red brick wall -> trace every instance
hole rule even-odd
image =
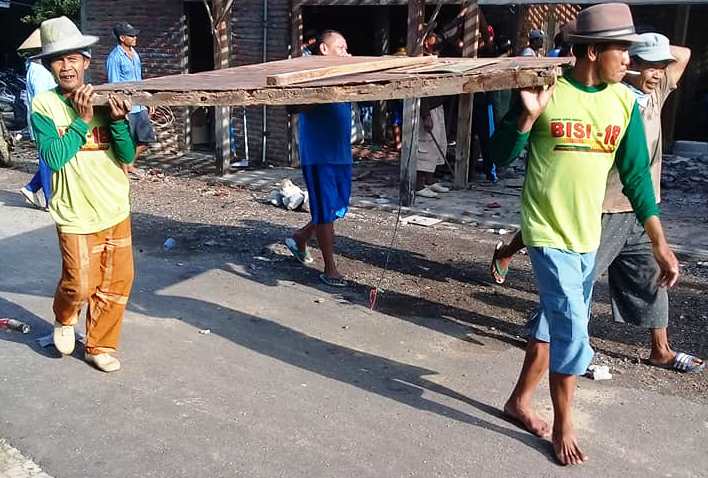
[[[186,71],[186,27],[182,0],[83,0],[82,27],[85,33],[100,36],[100,41],[93,49],[93,59],[89,74],[93,83],[105,83],[105,59],[116,43],[112,30],[113,24],[126,20],[141,31],[138,40],[137,50],[141,58],[144,78],[148,78],[182,73]],[[156,128],[159,143],[152,148],[153,153],[168,155],[179,154],[184,151],[187,143],[186,137],[187,115],[185,108],[172,108],[175,115],[175,122],[169,126]]]

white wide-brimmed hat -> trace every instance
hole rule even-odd
[[[68,52],[79,51],[83,53],[100,39],[96,36],[88,35],[83,35],[73,22],[68,18],[64,16],[43,21],[39,27],[40,32],[42,52],[31,59],[41,59],[53,57]]]
[[[17,49],[17,51],[34,50],[38,50],[42,48],[40,28],[36,28],[33,32]]]

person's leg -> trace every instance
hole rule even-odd
[[[561,465],[569,465],[580,464],[589,459],[579,447],[573,424],[572,409],[577,379],[575,375],[552,373],[550,375],[550,389],[554,412],[554,419],[552,441],[555,454]]]
[[[575,383],[575,376],[585,373],[593,355],[587,330],[594,264],[594,253],[582,254],[557,249],[528,247],[529,255],[532,263],[539,295],[542,319],[535,324],[535,334],[542,339],[548,334],[549,348],[549,367],[551,374],[551,396],[554,406],[554,422],[552,440],[557,459],[563,464],[581,463],[586,457],[578,447],[572,420],[572,407]]]
[[[610,296],[614,320],[648,329],[650,338],[651,350],[649,363],[663,367],[673,365],[676,355],[670,344],[667,331],[669,311],[668,289],[657,287],[660,269],[653,255],[651,243],[642,226],[631,212],[626,219],[632,224],[623,247],[608,269]],[[692,365],[700,366],[704,361],[695,358]]]
[[[321,224],[317,225],[316,230],[318,243],[320,248],[325,265],[324,274],[329,278],[343,279],[343,277],[337,269],[336,262],[334,258],[334,246],[335,240],[334,223],[329,223],[327,224]]]
[[[91,254],[96,242],[95,234],[66,234],[59,232],[58,239],[62,262],[61,276],[54,295],[53,310],[55,317],[55,324],[53,337],[56,348],[63,354],[72,354],[75,344],[75,334],[74,327],[78,322],[81,309],[93,292],[92,288],[91,277],[97,275],[100,265],[95,261],[91,262]]]
[[[550,428],[547,422],[537,416],[533,408],[533,395],[540,382],[548,369],[549,357],[549,343],[530,338],[527,347],[523,366],[513,392],[505,404],[504,409],[505,414],[521,423],[526,430],[540,437],[547,436],[550,432]]]
[[[45,197],[45,203],[48,208],[52,195],[52,176],[53,172],[47,163],[40,156],[39,161],[39,168],[38,173],[40,174],[40,178],[43,192]]]
[[[24,187],[31,192],[35,193],[41,189],[42,189],[42,184],[40,168],[42,167],[40,162],[40,166],[31,179]]]
[[[117,225],[100,233],[100,243],[93,248],[91,260],[100,264],[100,268],[92,279],[96,283],[96,287],[89,299],[86,321],[87,334],[86,345],[86,353],[90,355],[109,354],[115,352],[118,346],[123,315],[128,301],[134,277],[130,217]]]
[[[297,244],[298,250],[304,254],[306,252],[308,243],[315,234],[317,230],[317,226],[310,221],[304,226],[293,233],[293,238]]]

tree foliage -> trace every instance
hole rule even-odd
[[[79,25],[80,21],[80,12],[81,4],[80,0],[39,0],[34,3],[31,15],[23,17],[22,22],[36,26],[45,20],[61,16],[65,16],[71,19],[75,24]]]

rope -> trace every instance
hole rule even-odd
[[[150,118],[153,123],[158,127],[164,128],[169,126],[173,124],[175,120],[174,112],[167,106],[157,106],[154,111]]]

